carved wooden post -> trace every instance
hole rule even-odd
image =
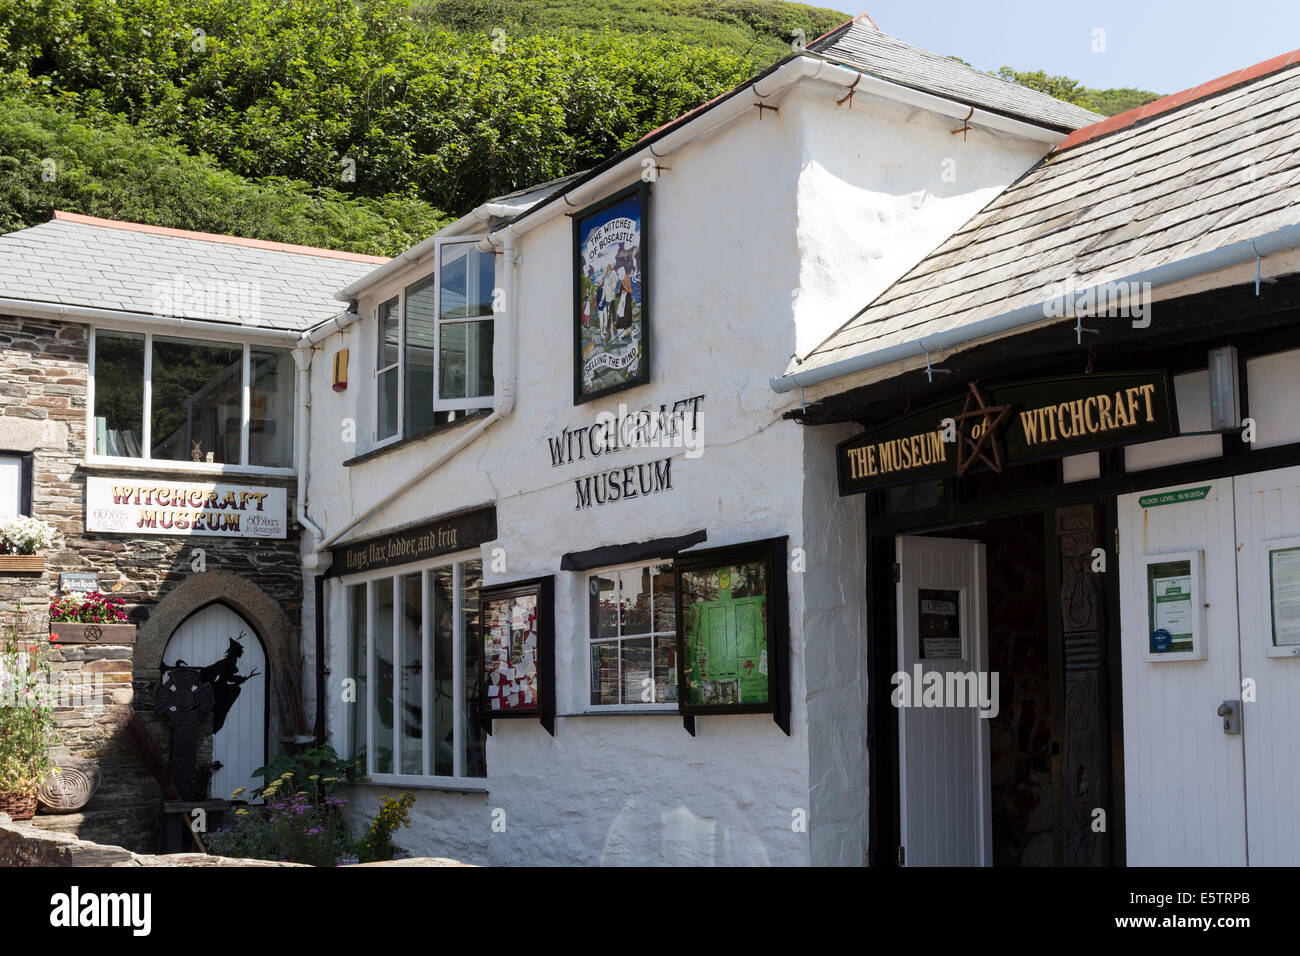
[[[1060,766],[1062,791],[1061,820],[1064,848],[1062,863],[1070,866],[1107,865],[1109,861],[1109,839],[1106,833],[1093,831],[1094,809],[1105,810],[1107,830],[1111,824],[1108,707],[1106,677],[1106,617],[1101,575],[1092,570],[1094,548],[1104,547],[1100,507],[1091,503],[1058,508],[1056,514],[1061,560],[1061,610],[1064,645],[1064,724]]]

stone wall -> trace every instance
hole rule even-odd
[[[140,854],[118,846],[90,842],[65,833],[52,833],[32,825],[12,821],[7,814],[0,814],[0,867],[130,867],[153,866],[213,866],[296,867],[304,864],[223,857],[197,853],[160,855]]]
[[[134,705],[166,750],[167,737],[151,712],[162,648],[185,614],[214,599],[229,603],[254,625],[271,655],[270,669],[274,671],[297,636],[302,600],[298,529],[290,507],[288,538],[282,541],[233,538],[147,535],[137,537],[90,533],[85,530],[86,476],[130,474],[124,467],[86,463],[89,332],[87,326],[0,315],[0,452],[32,453],[32,514],[56,527],[56,540],[47,553],[43,574],[0,574],[0,616],[27,641],[44,642],[49,635],[48,600],[57,592],[60,572],[97,572],[101,590],[124,601],[129,620],[140,628],[141,646],[105,647],[65,646],[50,653],[52,664],[64,679],[79,679],[93,689],[97,677],[103,684],[96,705],[62,708],[56,716],[63,744],[72,754],[98,759],[105,778],[84,814],[36,818],[42,826],[68,830],[141,850],[155,850],[161,829],[160,788],[110,732],[108,706]],[[262,476],[236,477],[155,468],[145,473],[152,479],[252,481],[260,485],[285,487],[290,503],[296,497],[293,479]],[[151,622],[161,601],[174,594],[160,621]],[[273,755],[278,737],[273,725],[268,744]]]

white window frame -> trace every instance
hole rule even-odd
[[[618,637],[595,638],[590,597],[591,582],[598,577],[613,575],[623,571],[643,569],[658,566],[667,566],[671,572],[675,570],[675,563],[670,557],[594,569],[586,572],[584,584],[584,602],[587,609],[583,645],[583,655],[586,678],[583,712],[594,713],[634,710],[640,712],[679,712],[679,701],[644,703],[640,701],[604,704],[592,704],[592,647],[597,644],[614,644],[621,650],[622,641],[650,638],[651,647],[650,662],[650,674],[653,688],[655,684],[655,665],[654,645],[656,637],[671,636],[675,641],[676,631],[651,630],[643,634],[624,637],[620,618]],[[653,626],[653,578],[652,574],[650,600]]]
[[[405,287],[394,294],[377,303],[374,310],[376,355],[373,367],[375,406],[374,433],[375,447],[380,447],[401,440],[405,435]],[[393,435],[380,437],[381,387],[382,375],[395,374],[397,378],[396,413],[396,426]],[[382,322],[379,317],[383,308],[394,300],[396,304],[397,335],[396,362],[381,366],[385,347]]]
[[[296,441],[291,443],[289,467],[254,465],[248,463],[251,407],[251,352],[253,348],[288,351],[287,347],[189,333],[178,329],[159,333],[165,338],[189,339],[198,342],[216,343],[242,348],[240,447],[240,461],[236,463],[206,463],[152,457],[152,359],[154,331],[91,325],[89,329],[87,380],[85,463],[91,465],[110,465],[123,469],[155,472],[161,469],[212,474],[235,472],[257,474],[291,476],[296,474]],[[107,334],[142,336],[144,341],[143,370],[143,420],[141,424],[141,457],[129,457],[98,454],[95,410],[96,388],[96,357],[97,335],[101,331]],[[296,409],[296,375],[290,382],[292,407]]]
[[[435,270],[439,277],[435,283],[435,344],[433,393],[434,411],[456,411],[482,408],[494,401],[496,384],[494,375],[494,394],[469,398],[441,399],[441,380],[442,330],[444,325],[473,323],[491,321],[495,324],[496,312],[483,316],[443,319],[441,298],[443,259],[443,251],[446,247],[465,244],[475,246],[484,236],[441,239],[435,242]],[[482,290],[470,289],[471,285],[477,287],[478,281],[477,269],[471,274],[467,267],[467,300]],[[496,286],[496,254],[484,253],[493,255],[494,267],[494,290]],[[467,381],[473,380],[469,374],[467,357]],[[486,359],[490,364],[494,358],[490,354]],[[476,362],[481,361],[481,357],[476,357]],[[495,353],[495,334],[493,348]]]
[[[374,341],[376,350],[372,371],[374,386],[374,448],[379,448],[417,435],[406,435],[407,326],[406,302],[408,289],[431,276],[434,280],[434,339],[432,412],[450,412],[469,411],[486,407],[496,402],[494,374],[494,394],[460,399],[440,399],[442,332],[443,325],[491,321],[495,324],[497,314],[448,319],[441,319],[442,259],[444,247],[464,244],[476,245],[486,236],[476,235],[435,240],[433,271],[411,279],[377,302],[373,310],[375,329]],[[380,390],[380,375],[397,373],[397,426],[394,435],[379,438]],[[398,331],[397,362],[380,367],[383,354],[382,329],[379,318],[381,308],[395,299],[397,303]],[[492,362],[495,356],[489,355],[487,361]],[[472,281],[477,284],[477,271]],[[494,278],[496,262],[494,255]]]
[[[453,573],[453,715],[453,775],[441,776],[431,773],[434,763],[431,749],[433,640],[429,589],[431,573],[441,567],[458,566],[481,558],[473,551],[424,563],[403,565],[368,574],[342,576],[339,580],[344,592],[344,660],[352,660],[352,585],[363,585],[366,603],[366,669],[365,696],[346,709],[343,742],[350,747],[358,706],[366,713],[366,758],[363,773],[373,783],[478,792],[488,790],[488,777],[464,776],[464,742],[468,730],[464,703],[466,695],[464,659],[466,646],[463,573]],[[396,667],[400,660],[401,578],[418,573],[422,605],[421,664],[422,759],[424,774],[382,773],[374,771],[376,730],[370,696],[376,688],[376,639],[391,640],[394,666],[393,693],[393,767],[399,768],[402,750],[401,686]],[[388,578],[393,586],[392,634],[379,635],[376,584]]]

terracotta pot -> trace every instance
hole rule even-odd
[[[50,624],[50,641],[64,644],[135,644],[137,625],[119,623],[89,624],[74,622],[56,622]]]
[[[45,565],[45,555],[15,555],[5,554],[0,556],[0,573],[40,573],[44,571]]]
[[[29,820],[35,816],[37,805],[37,792],[33,790],[29,792],[9,791],[0,791],[0,813],[6,813],[15,821]]]

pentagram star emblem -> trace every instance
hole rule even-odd
[[[962,412],[954,417],[957,433],[959,437],[957,471],[960,478],[977,460],[981,460],[997,473],[1002,471],[1001,455],[995,432],[997,427],[1010,412],[1010,405],[988,406],[976,383],[972,380],[969,384],[969,392]],[[969,429],[963,427],[967,421],[972,421]]]

